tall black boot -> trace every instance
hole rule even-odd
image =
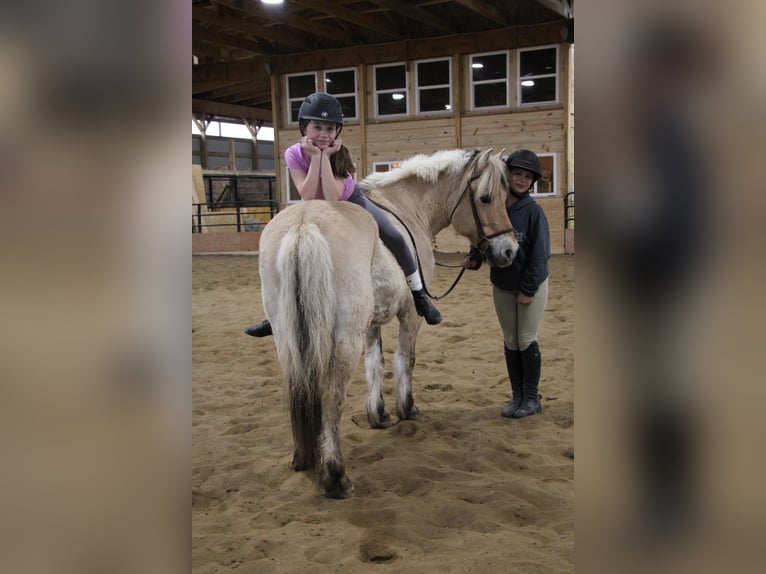
[[[521,351],[517,350],[510,350],[504,344],[505,359],[511,387],[512,391],[512,400],[507,403],[501,410],[501,416],[508,418],[513,418],[514,414],[521,405],[524,397],[523,388],[523,368]]]
[[[265,320],[260,323],[255,325],[247,326],[244,330],[245,333],[251,336],[258,337],[262,337],[274,335],[269,320]]]
[[[430,301],[424,290],[421,289],[417,291],[412,291],[416,309],[419,316],[423,316],[428,324],[433,325],[439,324],[442,320],[442,317],[440,313]]]
[[[538,390],[541,368],[541,355],[539,349],[538,344],[535,340],[521,353],[524,377],[523,383],[524,391],[524,397],[521,405],[514,413],[513,418],[521,418],[536,414],[542,411]]]

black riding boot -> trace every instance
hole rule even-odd
[[[274,335],[269,320],[265,320],[260,323],[255,325],[247,326],[243,331],[248,335],[256,337],[262,337]]]
[[[428,324],[433,325],[439,324],[442,320],[442,317],[440,313],[433,305],[423,289],[416,291],[411,291],[414,299],[416,310],[419,316],[423,316]]]
[[[501,410],[501,416],[508,418],[512,418],[517,410],[521,405],[524,397],[523,388],[523,369],[521,351],[517,350],[510,350],[504,344],[505,359],[511,387],[512,389],[512,400],[507,403]]]
[[[524,397],[521,405],[514,413],[513,418],[521,418],[536,414],[542,411],[538,390],[541,368],[541,355],[536,341],[531,343],[527,349],[521,352],[524,376],[523,381],[523,389]]]

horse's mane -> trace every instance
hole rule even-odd
[[[472,152],[460,149],[438,151],[429,155],[423,154],[418,154],[404,161],[399,168],[387,172],[373,173],[359,183],[360,187],[365,191],[375,188],[385,188],[410,178],[414,177],[429,183],[435,183],[443,172],[453,175],[462,172],[467,162],[472,156]]]

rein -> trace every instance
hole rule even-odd
[[[482,223],[479,217],[473,193],[468,193],[471,189],[471,184],[481,176],[476,174],[468,180],[465,187],[450,213],[448,223],[451,223],[453,217],[464,196],[468,194],[470,198],[472,211],[479,239],[477,247],[482,254],[484,255],[491,239],[514,230],[512,227],[489,235],[485,235]],[[435,296],[428,290],[425,279],[423,276],[422,268],[416,243],[410,230],[404,221],[392,210],[374,201],[368,197],[369,200],[375,205],[394,216],[407,232],[413,246],[414,251],[419,274],[423,285],[424,292],[433,300],[439,300],[450,294],[462,277],[466,269],[463,267],[456,278],[446,292],[439,296]],[[435,264],[445,267],[459,267],[456,265],[446,265],[437,263]],[[477,153],[474,153],[471,162],[475,159]]]
[[[394,216],[407,232],[413,247],[419,275],[420,275],[424,291],[431,299],[439,300],[449,295],[456,286],[466,269],[463,267],[457,277],[446,292],[439,296],[434,296],[428,289],[422,271],[422,266],[420,260],[416,242],[409,228],[403,220],[393,211],[387,207],[374,201],[368,197],[368,200],[378,207]]]

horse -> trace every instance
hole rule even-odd
[[[353,486],[345,471],[339,428],[347,386],[365,349],[365,368],[369,394],[365,405],[370,428],[386,428],[392,424],[382,397],[383,365],[381,326],[397,318],[399,322],[398,346],[393,360],[397,417],[401,420],[414,419],[419,413],[412,395],[412,373],[415,361],[415,341],[422,319],[418,316],[402,270],[378,236],[377,224],[366,210],[349,202],[305,201],[286,207],[265,226],[260,241],[259,269],[264,309],[273,329],[278,358],[286,384],[294,447],[292,466],[295,471],[317,469],[319,484],[327,497],[341,499],[353,494]],[[449,225],[480,248],[491,266],[508,267],[519,248],[505,208],[508,178],[500,152],[455,149],[416,155],[392,171],[372,174],[358,184],[369,198],[388,211],[416,255],[426,286],[434,273],[433,237]]]

